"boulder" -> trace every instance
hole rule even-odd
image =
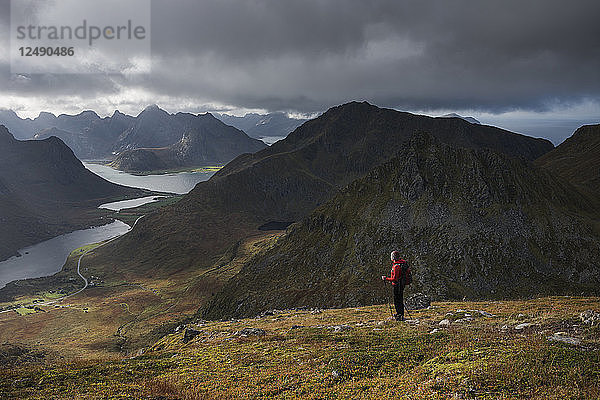
[[[266,331],[262,329],[258,328],[252,328],[248,327],[243,329],[237,334],[241,337],[256,336],[262,336],[266,334]]]
[[[338,326],[334,326],[330,327],[331,330],[332,328],[334,332],[339,332],[347,330],[352,329],[352,327],[348,325],[336,325]]]
[[[600,313],[597,312],[592,310],[586,310],[580,314],[580,318],[583,323],[587,325],[596,326],[600,326]]]
[[[563,332],[558,332],[560,333],[556,333],[552,336],[546,338],[550,341],[555,341],[577,346],[581,345],[582,341],[582,339],[574,337],[571,337],[565,336]]]
[[[515,330],[522,330],[529,327],[533,325],[534,324],[526,322],[524,323],[519,324],[514,327]]]
[[[193,339],[195,337],[201,333],[202,332],[194,329],[188,328],[187,328],[184,333],[184,335],[183,340],[182,338],[183,343],[187,343]]]
[[[424,309],[429,307],[431,304],[431,298],[423,293],[416,293],[406,298],[405,303],[405,307],[410,310]]]

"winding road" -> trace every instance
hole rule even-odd
[[[87,278],[81,273],[81,262],[84,256],[99,248],[104,246],[117,239],[132,231],[138,223],[145,215],[141,215],[143,216],[138,217],[131,228],[123,234],[115,237],[103,243],[98,246],[91,248],[82,253],[79,258],[77,264],[77,274],[81,277],[84,282],[84,286],[76,292],[69,294],[54,300],[41,303],[35,303],[31,305],[38,306],[47,306],[55,304],[80,293],[85,290],[89,286],[89,282]],[[0,314],[15,311],[14,309],[0,311]]]
[[[117,239],[130,232],[134,229],[139,220],[145,216],[143,215],[138,217],[134,223],[130,230],[123,234],[109,240],[105,242],[100,245],[87,250],[79,257],[77,265],[77,274],[83,279],[84,283],[83,287],[77,291],[73,293],[60,298],[48,304],[53,304],[55,303],[76,295],[80,293],[86,289],[89,285],[88,279],[80,272],[81,266],[81,262],[84,256],[97,249],[104,246]],[[41,305],[46,305],[45,303]]]

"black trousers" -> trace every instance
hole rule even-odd
[[[397,314],[402,316],[403,318],[404,314],[403,294],[403,290],[404,286],[399,282],[397,284],[393,286],[394,302],[396,313]]]

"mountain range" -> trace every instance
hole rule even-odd
[[[98,251],[97,258],[108,264],[113,264],[132,275],[145,276],[166,276],[183,271],[203,271],[225,265],[235,256],[237,245],[246,238],[274,228],[281,229],[306,217],[317,207],[327,202],[349,184],[394,157],[405,142],[418,132],[428,132],[442,142],[469,149],[486,149],[530,162],[554,148],[548,140],[536,139],[488,126],[473,124],[457,118],[434,118],[379,108],[370,104],[354,102],[333,108],[314,120],[308,121],[294,131],[285,139],[257,153],[241,155],[229,163],[208,181],[200,183],[179,202],[143,219],[131,233]],[[225,282],[215,282],[198,290],[209,296]]]
[[[162,148],[177,144],[182,138],[184,129],[189,128],[192,114],[182,113],[170,114],[153,104],[144,110],[137,116],[130,116],[117,111],[110,116],[102,118],[93,111],[84,111],[76,115],[62,114],[58,116],[47,112],[42,112],[34,119],[19,117],[13,110],[0,110],[0,124],[4,124],[17,139],[44,139],[55,135],[67,144],[80,159],[112,159],[115,153],[140,148]],[[290,118],[285,113],[259,114],[247,114],[243,117],[214,113],[215,117],[226,124],[242,130],[251,137],[257,139],[272,137],[284,137],[306,120]],[[254,150],[257,146],[256,142],[243,140],[235,146],[244,150],[234,155]],[[203,121],[209,121],[209,118],[203,118],[203,114],[199,114],[195,123],[196,127]],[[215,132],[215,124],[213,120],[207,128]],[[245,148],[243,143],[253,143],[249,148]],[[234,132],[223,126],[222,131]],[[229,141],[234,142],[238,132]],[[206,153],[207,149],[199,149],[198,151]],[[213,144],[211,148],[217,148],[219,144]]]
[[[214,113],[215,117],[227,124],[242,130],[251,137],[259,139],[274,137],[284,137],[308,120],[301,118],[293,118],[281,112],[267,114],[247,113],[242,117],[226,114],[222,114]]]
[[[256,152],[239,155],[206,182],[201,182],[181,200],[147,216],[128,234],[96,251],[91,263],[115,266],[130,279],[150,279],[183,276],[190,280],[186,290],[193,292],[203,319],[252,315],[266,309],[302,306],[337,307],[385,302],[386,291],[378,277],[388,271],[387,256],[391,248],[399,248],[414,267],[414,283],[410,290],[426,292],[435,298],[495,298],[566,293],[597,293],[600,255],[599,196],[593,191],[600,174],[594,163],[598,158],[597,126],[583,127],[556,149],[548,140],[534,138],[452,117],[434,118],[380,108],[367,103],[354,102],[335,107],[296,128],[287,138]],[[185,154],[187,141],[197,140],[195,131],[222,124],[210,115],[170,114],[186,130],[180,143],[149,151],[159,158]],[[121,146],[142,146],[144,125],[165,130],[154,118],[162,119],[163,111],[153,107],[118,139]],[[280,237],[241,264],[236,260],[243,243],[250,238],[268,237],[270,231],[279,232]]]
[[[9,130],[16,132],[16,138],[42,140],[54,136],[59,138],[69,146],[79,159],[112,159],[114,167],[128,171],[141,172],[226,163],[240,154],[257,151],[266,147],[265,142],[250,138],[243,132],[225,124],[208,114],[195,115],[184,113],[170,114],[155,105],[146,108],[138,116],[134,117],[115,111],[111,117],[100,118],[94,111],[85,111],[76,115],[55,115],[44,112],[34,119],[21,119],[11,110],[0,110],[0,123],[5,123]]]
[[[244,132],[231,126],[225,124],[208,113],[197,115],[182,113],[171,115],[156,107],[146,108],[138,117],[134,125],[122,134],[117,143],[118,149],[127,149],[118,153],[111,164],[114,168],[126,171],[138,172],[170,169],[174,168],[227,163],[240,154],[259,151],[267,147],[262,141],[248,137]]]
[[[64,233],[106,223],[101,217],[96,208],[100,204],[125,198],[144,196],[147,191],[120,186],[109,182],[87,170],[68,147],[57,136],[41,140],[18,141],[5,127],[0,125],[0,221],[2,228],[0,232],[0,261],[16,254],[17,250]]]

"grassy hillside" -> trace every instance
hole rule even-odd
[[[535,164],[545,168],[579,186],[600,194],[600,125],[588,125],[580,128],[569,138],[553,150],[545,154],[536,160]]]
[[[143,276],[126,271],[116,264],[107,263],[97,257],[101,247],[92,245],[73,251],[62,270],[51,277],[32,279],[11,283],[0,291],[0,343],[10,343],[37,347],[59,357],[88,359],[103,358],[117,358],[151,344],[183,320],[187,319],[197,311],[199,304],[203,304],[229,279],[239,272],[242,266],[252,255],[269,248],[280,233],[263,232],[239,242],[228,250],[222,258],[207,268],[188,269],[163,277],[150,274]],[[84,251],[94,247],[92,251],[86,254],[81,263],[81,273],[93,284],[84,291],[76,295],[57,301],[57,298],[76,291],[83,286],[83,280],[76,274],[77,261]],[[126,212],[126,217],[135,218],[138,212],[149,208],[150,204]],[[25,319],[13,310],[16,309],[30,313]],[[49,301],[56,302],[40,308],[41,304]]]
[[[305,306],[343,307],[376,304],[386,298],[379,276],[389,272],[389,251],[398,249],[414,268],[414,284],[409,289],[423,291],[436,298],[503,298],[514,296],[561,293],[598,293],[600,272],[599,199],[579,192],[574,186],[526,162],[486,150],[472,150],[444,145],[428,134],[416,134],[398,153],[396,157],[351,184],[296,225],[270,250],[253,258],[211,301],[202,314],[209,319],[252,315],[266,309]]]
[[[430,309],[411,312],[413,319],[404,323],[391,321],[385,305],[334,310],[293,310],[275,311],[257,318],[219,322],[190,321],[131,359],[57,361],[37,348],[1,346],[0,351],[0,397],[10,399],[134,398],[141,399],[281,399],[296,398],[319,399],[379,399],[384,398],[421,399],[597,399],[600,395],[600,332],[598,327],[583,323],[579,316],[583,311],[600,309],[600,299],[554,297],[523,301],[489,302],[454,302],[434,303]],[[445,319],[449,325],[439,325]]]

